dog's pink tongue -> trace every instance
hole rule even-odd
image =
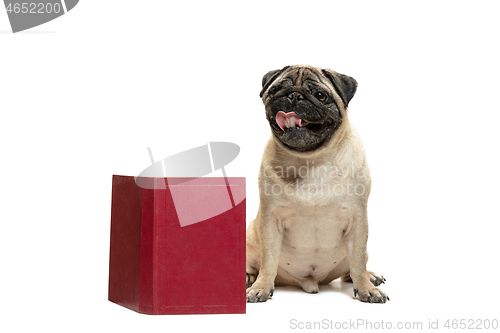
[[[298,126],[300,127],[304,126],[308,123],[306,121],[305,124],[302,124],[302,119],[297,115],[293,112],[286,113],[282,111],[279,111],[276,116],[276,122],[278,125],[283,131],[287,128]]]

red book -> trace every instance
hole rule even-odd
[[[137,186],[135,177],[114,175],[113,179],[108,300],[140,313],[151,314],[190,314],[245,313],[246,308],[245,255],[245,178],[147,178],[154,186]]]

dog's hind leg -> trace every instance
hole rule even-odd
[[[301,287],[305,292],[309,293],[314,294],[319,292],[318,282],[314,280],[310,279],[305,279],[307,280],[303,280],[299,281]]]

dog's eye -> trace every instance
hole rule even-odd
[[[314,95],[316,98],[322,102],[326,101],[327,97],[327,95],[321,92],[316,92]]]

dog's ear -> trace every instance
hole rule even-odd
[[[349,102],[355,94],[357,87],[357,81],[353,78],[327,69],[323,69],[322,72],[331,82],[335,89],[341,98],[346,108]]]
[[[277,70],[273,70],[264,75],[263,79],[262,80],[262,89],[260,93],[260,97],[262,98],[264,93],[267,89],[281,73],[291,66],[287,66],[285,67]]]

